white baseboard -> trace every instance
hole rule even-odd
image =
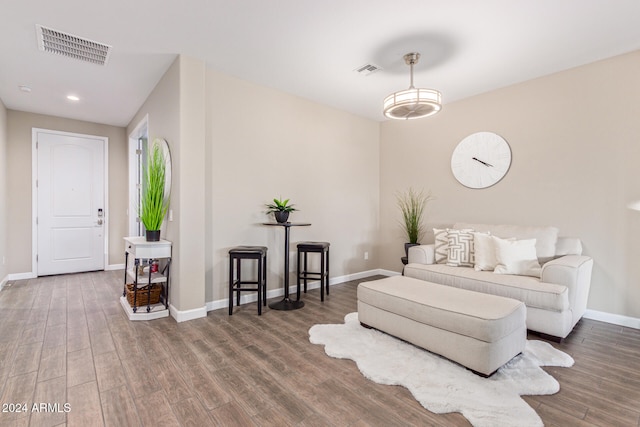
[[[19,273],[9,274],[8,276],[8,280],[21,280],[37,278],[37,274],[36,274],[32,272],[29,272],[25,273]]]
[[[125,296],[121,296],[120,301],[123,308],[128,317],[132,321],[137,321],[142,320],[144,321],[157,319],[167,317],[169,316],[169,312],[162,303],[153,304],[149,312],[146,311],[146,306],[141,306],[134,312],[127,299]]]
[[[26,272],[24,273],[16,273],[7,275],[6,281],[13,280],[23,280],[37,278],[37,274],[32,272]],[[104,270],[106,271],[119,270],[123,270],[125,266],[124,264],[111,264],[106,266]]]
[[[207,308],[206,306],[199,308],[188,310],[179,310],[175,308],[172,304],[169,304],[169,308],[170,314],[178,323],[208,316],[207,315]]]
[[[329,285],[331,286],[350,281],[363,279],[369,277],[379,275],[391,276],[401,274],[393,271],[380,269],[376,269],[357,273],[330,278]],[[206,310],[210,311],[229,307],[229,301],[227,297],[226,299],[213,301],[206,303]],[[241,295],[240,304],[253,303],[257,301],[257,294],[252,294],[250,295]],[[267,292],[267,299],[275,298],[284,295],[284,290],[280,288],[278,289],[274,289]],[[307,289],[318,289],[320,285],[319,279],[312,282],[308,282]],[[290,285],[289,290],[290,295],[297,293],[297,284],[294,285]]]
[[[589,319],[608,323],[632,328],[636,329],[640,329],[640,319],[621,315],[614,314],[593,310],[587,309],[583,317]]]
[[[105,271],[122,270],[124,270],[125,266],[125,264],[110,264],[105,267]]]

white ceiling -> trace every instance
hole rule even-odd
[[[0,0],[0,98],[7,108],[121,126],[126,126],[178,53],[201,59],[212,69],[381,122],[381,103],[386,94],[409,87],[409,69],[401,56],[415,50],[423,56],[415,68],[415,86],[441,90],[444,104],[508,85],[624,53],[640,49],[640,1],[636,0],[189,0],[112,0],[96,2],[84,0]],[[39,51],[36,39],[36,23],[113,46],[109,63],[103,67]],[[366,77],[353,70],[369,62],[384,69]],[[82,99],[75,104],[64,97],[72,92]],[[20,84],[31,87],[31,93],[19,91]]]

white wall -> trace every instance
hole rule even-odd
[[[399,214],[393,193],[411,186],[431,190],[437,198],[428,207],[428,227],[452,224],[457,221],[543,225],[559,226],[562,235],[581,237],[585,254],[594,257],[595,264],[588,308],[640,319],[640,217],[640,213],[626,208],[629,202],[640,199],[640,107],[640,51],[638,51],[509,87],[446,105],[441,113],[431,118],[409,122],[384,122],[381,128],[381,228],[379,243],[382,255],[380,265],[387,269],[400,270],[403,238],[396,224]],[[480,131],[492,131],[504,137],[511,146],[513,158],[511,169],[503,180],[493,187],[482,190],[468,189],[457,183],[450,170],[450,156],[457,143],[468,135]]]

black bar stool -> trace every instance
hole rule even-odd
[[[229,268],[229,315],[233,315],[233,301],[234,291],[236,294],[236,305],[240,306],[240,297],[241,292],[250,291],[257,291],[258,295],[258,314],[261,315],[262,311],[262,305],[266,306],[267,276],[267,247],[259,246],[239,246],[229,250],[230,261]],[[253,281],[242,280],[241,275],[241,259],[257,260],[257,279]],[[243,285],[256,285],[253,287],[243,287]]]
[[[324,301],[325,287],[327,295],[329,294],[329,249],[330,243],[326,242],[301,242],[297,244],[298,253],[297,258],[297,296],[300,300],[301,280],[304,282],[304,292],[307,293],[307,279],[320,279],[321,301]],[[307,257],[309,253],[318,253],[321,255],[319,272],[308,271],[308,259]]]

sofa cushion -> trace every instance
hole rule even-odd
[[[569,309],[568,290],[567,286],[541,282],[538,278],[527,276],[501,275],[488,271],[476,271],[472,268],[464,267],[453,267],[437,264],[424,265],[426,264],[408,263],[403,270],[405,276],[427,281],[474,291],[512,298],[524,302],[526,306],[559,312]]]
[[[435,241],[435,262],[438,264],[446,264],[448,257],[448,229],[437,229],[435,228],[433,229]]]
[[[493,238],[490,233],[474,232],[474,269],[477,271],[493,271],[497,265],[495,246]]]
[[[510,274],[540,277],[541,272],[541,268],[536,255],[536,239],[508,240],[492,236],[495,247],[496,259],[497,263],[493,273],[500,274]]]
[[[479,232],[490,232],[492,235],[503,238],[529,239],[536,238],[536,252],[540,263],[546,262],[552,259],[556,256],[556,244],[559,232],[558,228],[549,226],[530,226],[508,225],[475,224],[469,223],[456,223],[453,228],[459,229],[470,228]]]
[[[447,233],[448,245],[448,255],[446,264],[450,266],[455,266],[474,267],[474,237],[471,230],[465,230],[449,229]]]

